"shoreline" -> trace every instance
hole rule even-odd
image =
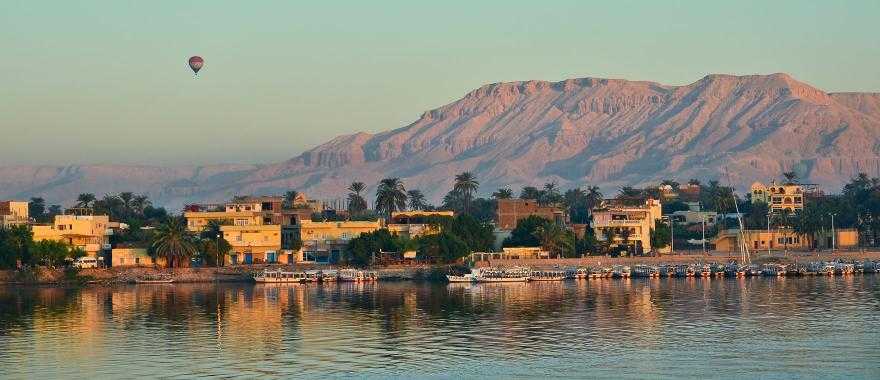
[[[236,283],[253,282],[253,275],[267,268],[291,268],[291,266],[230,266],[226,267],[178,268],[136,267],[92,268],[75,271],[39,267],[34,271],[0,270],[0,286],[109,286],[134,283],[135,279],[158,274],[171,275],[175,283]],[[738,256],[713,253],[708,255],[697,254],[673,255],[654,257],[630,257],[616,258],[601,256],[590,256],[582,258],[528,259],[517,260],[513,259],[474,262],[474,267],[499,266],[503,267],[522,266],[540,270],[544,269],[624,265],[640,265],[723,263],[738,260]],[[766,254],[752,258],[753,262],[760,263],[778,262],[787,264],[811,261],[880,261],[880,251],[853,251],[849,252],[797,252]],[[380,281],[442,281],[446,269],[462,266],[458,265],[414,265],[388,267],[373,269],[378,273]],[[339,269],[334,266],[294,265],[292,270]]]

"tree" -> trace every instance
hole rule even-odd
[[[351,215],[358,215],[362,213],[367,210],[367,203],[361,194],[365,189],[366,187],[364,183],[355,181],[351,183],[347,189],[349,191],[348,198],[348,210]]]
[[[590,213],[587,205],[588,201],[586,192],[579,188],[575,188],[567,190],[563,196],[564,200],[563,202],[567,209],[572,223],[583,224],[589,223]]]
[[[284,193],[282,200],[282,209],[293,209],[296,202],[296,198],[299,196],[299,192],[295,190],[289,190]]]
[[[798,178],[797,174],[793,171],[783,172],[783,176],[785,179],[785,183],[788,184],[794,184],[798,183]]]
[[[171,217],[155,229],[153,240],[152,247],[156,255],[166,257],[168,267],[183,267],[196,252],[196,247],[194,239],[191,233],[187,230],[186,221],[181,217]]]
[[[390,220],[392,212],[406,209],[407,193],[403,183],[400,179],[396,178],[386,178],[381,180],[377,188],[376,199],[376,211]]]
[[[671,234],[668,223],[662,221],[658,221],[655,226],[655,228],[650,231],[650,236],[652,249],[656,249],[663,248],[669,246],[671,239]]]
[[[701,184],[700,180],[693,178],[688,181],[688,183],[689,185],[694,186],[700,186]]]
[[[37,263],[50,266],[65,266],[73,259],[86,256],[85,252],[81,248],[71,247],[67,242],[52,240],[42,240],[33,243],[31,250],[34,262]]]
[[[513,193],[511,189],[509,188],[499,188],[497,191],[492,194],[492,197],[497,200],[498,199],[510,199],[513,197]]]
[[[76,207],[87,208],[91,207],[93,203],[96,199],[95,195],[91,193],[82,193],[78,195],[76,202]]]
[[[536,215],[532,215],[525,218],[518,220],[515,228],[511,231],[511,235],[504,240],[502,244],[505,247],[536,247],[541,245],[540,240],[536,237],[535,233],[538,228],[551,221]]]
[[[399,237],[391,234],[388,230],[383,228],[372,232],[364,233],[355,238],[350,240],[345,249],[345,261],[349,264],[359,267],[363,267],[372,263],[373,257],[383,251],[388,252],[399,251],[404,245]]]
[[[44,222],[45,220],[46,207],[44,198],[39,197],[35,197],[30,199],[28,206],[28,212],[29,216],[38,222]]]
[[[561,257],[567,252],[570,256],[574,256],[574,245],[573,236],[571,236],[562,228],[555,223],[548,221],[536,227],[533,233],[535,237],[539,242],[541,247],[557,257]]]
[[[418,255],[425,258],[431,258],[440,263],[453,263],[469,255],[470,251],[467,244],[456,235],[444,231],[439,234],[420,237],[419,242]]]
[[[666,186],[670,186],[673,190],[677,191],[680,187],[679,183],[673,180],[666,179],[661,182],[661,185]]]
[[[424,195],[421,191],[417,189],[407,191],[407,196],[409,200],[409,208],[412,210],[422,210],[427,209],[428,205]]]
[[[590,212],[597,207],[601,206],[604,199],[604,197],[600,190],[598,186],[588,186],[586,189],[586,197],[587,207]]]
[[[540,193],[538,199],[539,204],[544,205],[555,205],[563,202],[563,198],[559,191],[558,184],[555,182],[545,183],[543,190]]]
[[[532,186],[525,186],[521,191],[519,198],[522,199],[526,199],[537,200],[541,197],[541,192],[536,188]]]
[[[4,227],[0,224],[0,267],[5,269],[16,268],[18,263],[32,263],[32,258],[31,252],[32,232],[25,226],[21,225]]]
[[[202,249],[200,251],[213,261],[216,267],[221,267],[225,262],[225,256],[228,255],[232,248],[228,241],[224,238],[221,226],[231,224],[229,220],[210,220],[205,227],[200,236],[201,240],[200,245]]]
[[[458,195],[463,203],[463,208],[465,212],[469,211],[471,203],[479,187],[479,183],[473,173],[469,172],[464,172],[455,176],[455,181],[452,191]]]
[[[120,218],[123,219],[128,219],[134,212],[133,206],[135,194],[131,192],[120,192],[118,195],[119,203],[121,207]]]

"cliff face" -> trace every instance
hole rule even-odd
[[[472,91],[458,101],[424,113],[417,121],[405,127],[374,135],[362,133],[338,137],[286,162],[263,166],[188,168],[135,168],[106,170],[101,167],[43,168],[0,168],[0,196],[46,194],[48,198],[62,193],[97,192],[150,188],[160,202],[174,204],[197,199],[222,199],[236,193],[273,193],[292,188],[329,198],[341,196],[348,183],[356,179],[371,185],[386,176],[402,177],[409,188],[419,188],[436,201],[450,188],[454,174],[467,170],[475,172],[485,193],[501,186],[539,185],[552,180],[565,187],[589,184],[609,189],[626,184],[637,185],[664,179],[726,179],[725,169],[735,185],[748,185],[751,181],[778,178],[782,171],[795,170],[805,179],[837,192],[841,184],[860,171],[880,177],[880,93],[826,93],[783,74],[745,76],[711,75],[687,86],[668,86],[650,82],[587,78],[554,82],[534,81],[491,84]]]

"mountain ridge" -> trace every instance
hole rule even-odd
[[[522,81],[485,84],[469,92],[460,99],[422,113],[416,121],[400,128],[372,134],[363,132],[341,135],[283,162],[263,165],[220,165],[175,167],[143,166],[82,166],[56,167],[0,166],[0,197],[40,195],[67,202],[80,192],[116,192],[127,186],[145,189],[160,203],[178,206],[186,202],[223,200],[237,193],[279,193],[292,188],[323,199],[343,196],[348,183],[357,180],[373,185],[384,176],[401,176],[410,188],[420,188],[435,202],[450,188],[454,174],[473,170],[481,182],[481,193],[488,193],[500,186],[537,185],[554,180],[564,187],[591,184],[609,190],[622,185],[638,185],[670,177],[684,182],[687,178],[719,179],[726,169],[731,181],[742,188],[752,181],[777,178],[782,171],[795,170],[808,182],[816,182],[833,191],[858,171],[880,176],[880,93],[849,92],[827,93],[783,73],[764,75],[710,74],[688,85],[674,86],[653,82],[588,77],[558,81]]]

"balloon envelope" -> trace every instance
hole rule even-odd
[[[197,74],[200,69],[202,68],[204,61],[200,56],[194,56],[190,58],[188,62],[191,69]]]

